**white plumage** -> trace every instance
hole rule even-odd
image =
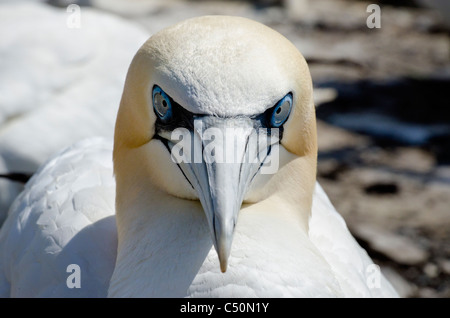
[[[44,3],[14,1],[0,4],[0,174],[6,174],[12,172],[33,173],[43,164],[48,157],[79,140],[91,136],[112,137],[121,91],[129,62],[139,47],[148,38],[148,34],[138,26],[114,16],[86,7],[81,10],[79,28],[69,28],[67,23],[73,13],[67,12],[65,8],[56,8]],[[0,179],[0,225],[6,217],[7,211],[12,201],[24,187],[20,184]]]
[[[114,211],[115,187],[112,168],[112,142],[99,138],[82,141],[56,155],[43,165],[26,186],[25,190],[15,202],[0,237],[0,296],[5,297],[106,297],[116,257],[117,239]],[[258,267],[251,259],[251,253],[265,253],[269,251],[254,251],[245,237],[235,238],[235,253],[231,256],[237,264],[229,269],[240,273],[220,273],[215,262],[216,256],[211,242],[206,224],[201,224],[202,231],[192,238],[206,258],[203,264],[193,263],[180,264],[185,281],[185,287],[189,285],[191,277],[186,274],[202,266],[193,283],[189,290],[190,296],[241,296],[276,297],[291,296],[306,297],[310,296],[383,297],[396,296],[395,292],[382,275],[380,288],[370,288],[367,284],[372,273],[368,268],[373,262],[354,240],[341,217],[334,209],[318,183],[315,192],[309,233],[310,247],[323,265],[311,264],[304,251],[300,251],[298,267],[305,267],[302,292],[289,291],[289,284],[294,290],[297,282],[290,277],[282,277],[282,273],[276,266],[281,256],[269,253],[273,268],[269,269],[262,275]],[[82,270],[80,289],[69,289],[65,283],[69,274],[65,271],[70,264],[78,264]],[[155,292],[155,296],[186,296],[179,277],[175,277],[172,285],[165,279],[161,279],[160,284],[169,290],[167,294]],[[286,244],[283,237],[271,238],[271,253]],[[161,259],[160,269],[175,266],[169,259]],[[261,288],[265,283],[279,285],[279,290]],[[216,289],[204,288],[218,282],[228,284]],[[287,224],[280,221],[280,226],[286,236]],[[293,238],[292,244],[298,245],[299,238]],[[247,285],[246,280],[253,281],[255,285]],[[169,238],[177,233],[164,233]],[[292,250],[290,257],[297,257]],[[144,283],[149,279],[142,277]]]
[[[3,226],[0,237],[0,287],[2,296],[23,297],[105,297],[114,265],[117,245],[117,233],[114,216],[115,185],[112,170],[112,144],[98,138],[80,142],[56,155],[44,164],[26,186],[11,208],[8,219]],[[69,273],[65,272],[70,264],[77,264],[83,269],[81,280],[82,289],[69,289],[65,283]]]
[[[294,46],[273,30],[246,19],[227,17],[204,17],[183,22],[154,36],[139,50],[130,67],[116,123],[114,151],[110,142],[101,139],[85,140],[51,158],[28,183],[25,190],[15,202],[0,233],[0,291],[2,296],[167,297],[393,297],[398,295],[380,272],[369,271],[372,261],[357,243],[315,179],[315,168],[317,155],[312,87],[306,63]],[[287,93],[292,94],[292,112],[286,120],[280,146],[273,145],[269,158],[279,149],[280,167],[276,174],[269,176],[247,173],[255,166],[244,164],[238,166],[203,163],[199,166],[177,164],[170,159],[168,129],[153,109],[151,90],[154,85],[159,85],[183,107],[185,125],[189,116],[220,129],[234,125],[266,124],[258,114],[271,114],[270,107]],[[81,288],[70,289],[66,284],[69,264],[78,264],[81,270]],[[225,46],[232,48],[237,38],[241,41],[237,46],[248,50],[219,50]],[[264,53],[271,58],[252,58],[256,52]],[[250,141],[253,133],[240,136]],[[194,57],[206,61],[189,63]],[[228,181],[217,180],[218,176],[226,176]],[[242,189],[243,193],[236,193],[235,188]]]

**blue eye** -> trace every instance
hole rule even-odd
[[[293,101],[292,99],[292,95],[293,94],[289,93],[279,101],[275,107],[271,117],[270,122],[271,126],[277,128],[283,125],[287,119],[290,113],[292,106]]]
[[[172,107],[170,99],[166,93],[158,86],[154,86],[152,94],[153,106],[155,112],[160,119],[164,122],[169,121],[172,116]]]

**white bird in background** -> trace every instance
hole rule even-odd
[[[311,80],[307,64],[294,45],[277,32],[259,23],[239,17],[207,16],[184,21],[153,35],[139,50],[130,65],[116,122],[112,165],[111,158],[112,144],[100,139],[87,140],[75,145],[49,160],[30,181],[13,206],[0,234],[0,294],[4,296],[35,296],[72,297],[76,296],[147,297],[334,297],[398,296],[383,274],[367,270],[374,264],[364,250],[358,245],[316,181],[316,123]],[[171,154],[177,145],[174,134],[179,127],[194,144],[192,156],[203,159],[195,162],[173,160]],[[215,137],[215,151],[206,151],[213,140],[202,134],[210,129],[228,138],[231,128],[242,129],[232,144]],[[237,158],[254,158],[263,153],[261,164],[250,160],[221,163],[211,158],[232,148]],[[80,288],[67,288],[69,264],[78,264],[81,274]],[[262,169],[280,159],[276,174],[262,174]],[[279,130],[280,143],[269,137],[274,134]],[[115,181],[111,175],[114,165]],[[257,139],[258,147],[251,146]]]
[[[0,2],[0,174],[20,173],[33,174],[50,156],[83,138],[94,136],[113,137],[114,124],[124,82],[124,75],[136,50],[148,39],[149,34],[138,26],[112,15],[90,8],[84,8],[80,14],[79,28],[69,28],[74,13],[42,3],[25,1]],[[22,184],[0,178],[0,224],[2,224],[13,199],[24,189]]]

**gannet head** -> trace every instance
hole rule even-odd
[[[312,83],[306,62],[295,46],[279,33],[259,23],[241,17],[207,16],[185,21],[163,30],[151,37],[138,51],[130,66],[116,122],[114,154],[114,166],[117,183],[117,214],[121,213],[120,208],[129,197],[121,194],[120,188],[135,187],[140,180],[144,180],[175,197],[200,201],[209,225],[214,245],[219,257],[221,270],[226,271],[234,230],[242,204],[259,202],[288,188],[295,201],[296,193],[312,191],[315,174],[316,147],[315,116],[312,95]],[[285,166],[299,158],[309,158],[301,173]]]

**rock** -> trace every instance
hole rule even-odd
[[[397,147],[391,151],[387,152],[380,149],[374,149],[374,151],[361,153],[361,158],[368,163],[378,165],[388,165],[394,169],[402,170],[406,170],[417,173],[429,173],[435,168],[435,160],[431,153],[419,148]]]
[[[439,13],[442,19],[442,22],[446,25],[449,30],[450,28],[450,2],[447,0],[417,0],[419,3],[434,10]]]
[[[434,289],[427,287],[423,288],[421,288],[418,293],[418,296],[421,298],[435,298],[439,297],[439,293],[437,293]]]
[[[123,16],[125,17],[134,18],[141,16],[145,16],[150,14],[154,14],[161,11],[171,7],[179,2],[178,0],[148,0],[134,1],[112,0],[89,0],[91,5],[96,8]]]
[[[306,19],[307,19],[308,14],[311,12],[310,8],[312,0],[285,0],[284,5],[287,9],[287,14],[290,20],[296,22],[300,22]]]
[[[318,148],[320,152],[327,152],[332,151],[337,149],[350,148],[357,148],[366,144],[368,139],[363,136],[345,130],[335,126],[330,125],[323,121],[319,120],[317,121],[318,141]]]
[[[392,285],[401,298],[413,297],[417,294],[418,290],[417,286],[410,282],[409,282],[404,278],[396,271],[392,267],[382,266],[381,271]]]
[[[423,268],[423,272],[430,278],[436,278],[439,274],[440,273],[439,268],[436,264],[432,263],[427,263]]]
[[[392,183],[388,182],[390,183],[376,183],[365,187],[364,190],[367,194],[378,195],[386,195],[390,194],[393,195],[398,193],[399,192],[399,188],[396,183]]]
[[[323,0],[319,2],[310,0],[285,0],[284,4],[287,10],[287,14],[290,20],[297,23],[301,23],[308,26],[315,26],[319,25],[325,28],[336,29],[343,29],[347,30],[352,29],[358,29],[366,27],[366,23],[367,15],[366,10],[367,6],[362,3],[352,2],[337,0]]]
[[[450,111],[446,108],[440,106],[450,84],[450,80],[436,79],[398,79],[387,82],[369,81],[365,80],[349,83],[334,83],[330,82],[320,86],[334,88],[337,92],[337,97],[331,101],[317,109],[318,118],[346,129],[369,135],[377,140],[383,140],[386,144],[401,145],[432,145],[439,148],[443,148],[443,154],[448,147],[446,141],[450,135]],[[424,104],[430,105],[424,108]]]
[[[430,182],[433,182],[433,180],[442,180],[446,182],[450,182],[450,165],[442,165],[440,166],[435,166],[432,173],[432,178],[429,179],[431,179]]]
[[[438,264],[441,271],[447,275],[450,275],[450,259],[440,259],[439,261],[438,259]]]
[[[360,223],[351,226],[351,231],[359,238],[365,241],[369,244],[370,248],[377,252],[381,253],[397,263],[407,265],[415,265],[423,263],[427,260],[429,256],[427,251],[426,251],[409,238],[397,234],[376,226],[367,224]]]
[[[324,88],[316,87],[318,88],[314,88],[313,95],[314,93],[314,102],[316,107],[318,107],[322,104],[334,100],[337,96],[337,92],[335,89],[331,88]]]

